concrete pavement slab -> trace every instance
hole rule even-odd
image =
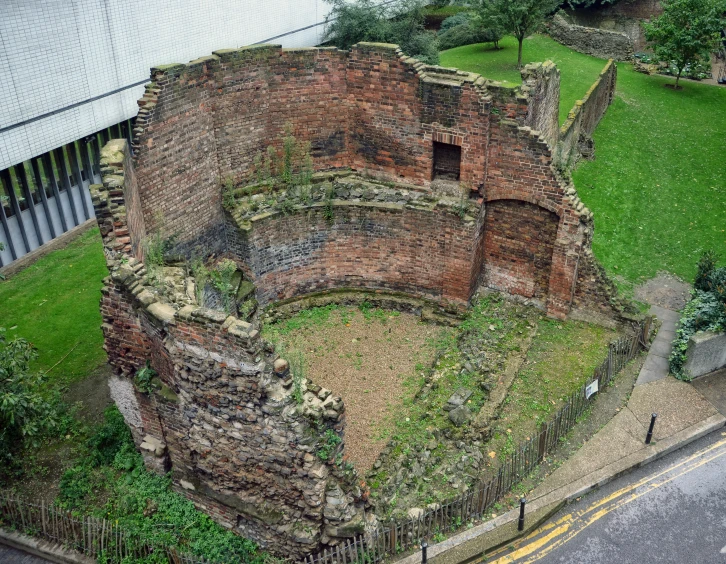
[[[668,321],[670,325],[674,324],[678,322],[680,318],[680,314],[679,312],[668,309],[655,305],[651,305],[650,313],[655,315],[666,325]]]
[[[644,363],[636,383],[636,387],[640,385],[644,384],[665,378],[669,373],[669,363],[667,358],[651,353],[650,352]]]
[[[726,369],[722,369],[696,379],[692,383],[693,387],[699,391],[722,415],[726,415]]]
[[[656,381],[665,378],[665,376],[662,371],[658,371],[647,369],[642,369],[640,373],[636,382],[636,385],[640,385]]]
[[[676,335],[676,329],[669,329],[661,327],[656,338],[660,338],[665,339],[671,342],[675,339]]]
[[[628,408],[643,426],[649,425],[652,412],[658,414],[657,420],[654,431],[654,439],[659,440],[672,435],[718,413],[716,409],[690,384],[668,376],[667,378],[635,387],[628,403]]]
[[[621,411],[595,435],[573,456],[564,464],[549,476],[534,490],[533,495],[538,497],[555,490],[583,476],[587,475],[620,459],[642,448],[646,431],[632,412],[626,408]]]
[[[650,354],[662,357],[667,359],[670,355],[672,350],[672,341],[664,338],[662,339],[657,339],[651,344]]]

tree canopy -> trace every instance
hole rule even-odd
[[[332,7],[326,19],[326,25],[323,41],[342,49],[348,49],[356,43],[365,41],[372,42],[395,43],[408,55],[430,64],[438,64],[439,57],[435,33],[425,31],[424,26],[423,2],[419,0],[401,0],[391,3],[381,3],[376,0],[326,0]]]
[[[673,62],[678,70],[675,85],[677,89],[680,77],[686,67],[702,60],[708,61],[710,52],[715,48],[720,31],[725,24],[723,17],[726,4],[723,0],[662,0],[663,14],[644,24],[646,40],[653,45],[656,56],[662,61]]]
[[[517,67],[522,68],[522,52],[524,39],[536,31],[545,18],[559,6],[561,0],[474,0],[474,7],[477,23],[482,28],[501,30],[504,34],[509,33],[516,37],[519,45]]]

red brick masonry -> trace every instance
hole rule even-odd
[[[161,387],[147,396],[134,388],[129,378],[117,379],[114,392],[150,468],[172,472],[175,486],[222,523],[286,556],[297,556],[365,530],[366,489],[354,470],[341,463],[344,441],[328,461],[317,456],[327,430],[344,437],[345,418],[342,400],[303,381],[304,402],[294,401],[290,386],[272,374],[274,350],[259,339],[258,328],[230,315],[167,299],[150,285],[143,261],[143,239],[160,230],[176,237],[177,253],[207,256],[214,252],[234,256],[255,281],[257,298],[262,305],[320,290],[349,287],[399,291],[463,309],[480,285],[539,300],[551,316],[563,318],[574,308],[611,313],[611,287],[591,255],[592,215],[552,165],[558,137],[559,71],[550,63],[530,65],[523,71],[523,86],[511,90],[472,73],[427,66],[402,55],[395,45],[359,44],[349,52],[329,48],[284,50],[268,45],[221,51],[192,63],[152,69],[152,81],[141,101],[134,137],[134,159],[123,141],[111,141],[102,151],[103,184],[92,187],[95,211],[103,237],[109,271],[101,304],[106,351],[118,374],[131,377],[148,359],[159,374]],[[349,168],[387,183],[386,198],[343,188],[332,203],[332,217],[320,202],[285,212],[265,213],[242,221],[222,209],[221,180],[230,176],[241,183],[251,177],[254,156],[276,142],[289,121],[297,138],[310,142],[316,171]],[[461,147],[460,180],[465,189],[463,199],[452,198],[433,179],[434,141]]]

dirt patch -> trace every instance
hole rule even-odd
[[[281,342],[287,351],[299,351],[303,353],[308,378],[316,384],[331,390],[343,399],[346,409],[345,445],[348,458],[362,475],[371,468],[386,444],[386,426],[390,424],[392,417],[402,406],[407,392],[403,383],[418,369],[430,365],[434,357],[434,342],[446,329],[421,322],[419,317],[410,314],[380,310],[370,310],[342,307],[327,307],[309,311],[318,311],[300,323],[296,316],[289,325],[282,324],[265,329],[265,337]]]
[[[103,422],[103,412],[111,403],[110,391],[108,384],[108,380],[112,373],[110,365],[104,364],[94,370],[86,379],[72,383],[63,396],[64,401],[71,405],[79,404],[76,414],[77,418],[89,425],[97,424]]]
[[[691,285],[668,273],[662,272],[655,277],[634,288],[634,298],[639,301],[654,305],[675,311],[680,311],[685,305],[689,298]]]

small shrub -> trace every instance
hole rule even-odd
[[[147,360],[145,366],[138,370],[134,379],[136,386],[142,393],[149,394],[153,391],[152,379],[157,376],[157,372],[151,367],[149,359]]]
[[[487,29],[480,29],[469,23],[465,23],[457,26],[453,27],[438,35],[439,49],[446,50],[465,45],[480,43],[493,42],[496,47],[501,37],[495,30]]]
[[[471,20],[471,14],[467,12],[460,12],[443,20],[440,27],[439,31],[439,35],[448,30],[463,24],[468,24]]]
[[[689,380],[691,376],[683,371],[689,338],[698,331],[711,331],[718,332],[726,330],[726,267],[717,268],[715,254],[710,251],[705,251],[699,260],[695,286],[691,299],[686,305],[681,315],[680,322],[673,345],[672,353],[669,358],[670,370],[678,379]]]
[[[694,286],[697,290],[708,291],[709,279],[715,268],[717,261],[717,257],[715,252],[711,250],[706,250],[701,256],[697,264],[697,273],[695,279]]]
[[[5,328],[0,327],[0,475],[12,463],[20,449],[27,444],[38,447],[40,438],[58,426],[58,398],[47,398],[41,391],[45,378],[43,374],[31,370],[30,363],[37,358],[37,351],[31,343],[21,338],[5,339]]]
[[[114,460],[119,451],[126,445],[131,445],[133,448],[133,439],[130,431],[126,424],[122,415],[116,406],[111,406],[104,411],[104,422],[91,437],[87,442],[90,452],[90,460],[95,466],[110,465]]]
[[[279,203],[279,208],[282,213],[287,216],[291,214],[294,210],[294,204],[290,198],[286,198]]]

